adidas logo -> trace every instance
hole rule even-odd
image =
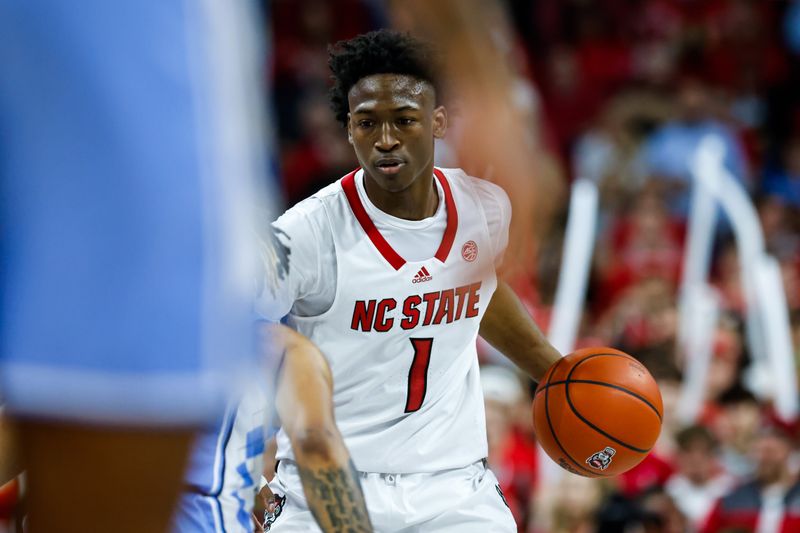
[[[426,282],[432,280],[432,277],[424,266],[423,266],[414,277],[412,280],[412,283],[419,283]]]

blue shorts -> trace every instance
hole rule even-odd
[[[239,49],[246,34],[240,24],[244,2],[210,2],[178,0],[105,1],[11,0],[0,3],[0,262],[0,391],[7,408],[18,415],[115,424],[204,424],[221,416],[228,393],[251,367],[251,255],[249,217],[253,182],[264,167],[258,151],[264,146],[251,117],[256,116],[258,63],[254,50]]]

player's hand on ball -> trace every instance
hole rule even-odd
[[[600,347],[579,350],[562,358],[549,369],[537,388],[533,404],[533,416],[537,440],[550,457],[567,471],[587,477],[609,477],[618,475],[634,467],[647,456],[659,436],[663,414],[663,404],[657,384],[645,367],[634,358],[616,349]]]

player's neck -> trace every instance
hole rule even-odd
[[[438,208],[439,196],[434,181],[432,168],[420,176],[406,190],[394,192],[383,189],[376,184],[368,174],[364,174],[364,185],[367,196],[374,206],[386,213],[395,217],[407,220],[421,220],[433,216]]]

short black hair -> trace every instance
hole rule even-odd
[[[439,71],[439,60],[438,53],[431,44],[405,33],[383,29],[359,35],[352,39],[339,42],[329,48],[329,64],[334,82],[329,94],[331,107],[337,121],[346,126],[349,109],[348,98],[349,90],[361,79],[376,74],[393,74],[408,75],[431,84],[439,97],[439,83],[435,74]]]
[[[676,443],[681,451],[688,451],[694,445],[698,444],[705,445],[709,451],[715,451],[719,444],[717,439],[713,433],[706,427],[698,424],[686,427],[677,432],[675,439]]]

